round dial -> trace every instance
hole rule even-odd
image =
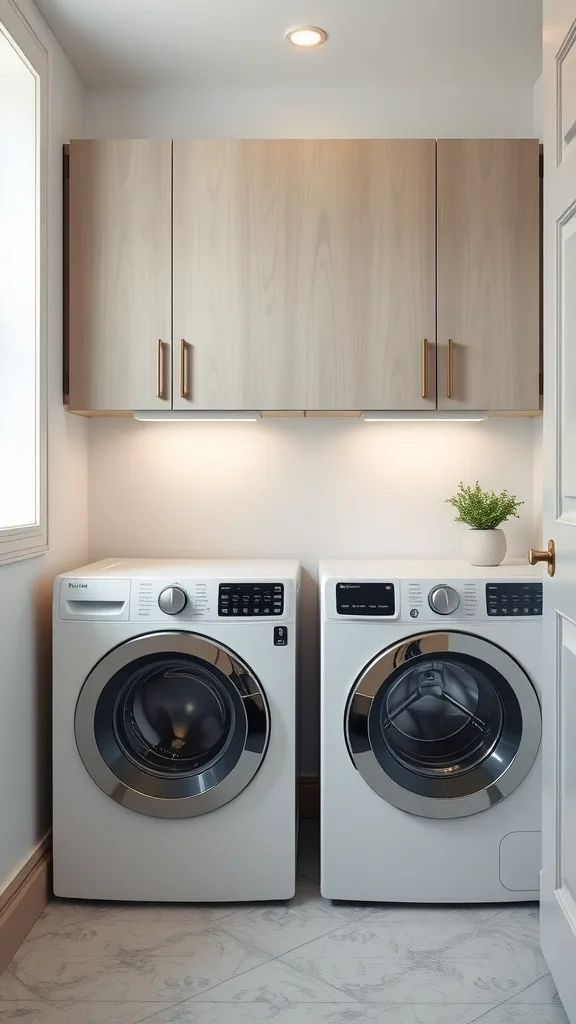
[[[460,605],[460,599],[458,593],[454,588],[446,585],[440,585],[435,587],[430,591],[428,599],[430,607],[433,611],[440,615],[449,615],[454,613]]]
[[[170,586],[161,591],[158,598],[158,605],[163,612],[169,615],[175,615],[183,611],[187,604],[188,600],[187,594],[181,587],[175,586]]]

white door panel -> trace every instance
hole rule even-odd
[[[544,426],[544,536],[555,540],[557,556],[556,574],[546,584],[544,604],[546,685],[543,695],[544,738],[543,743],[543,785],[542,946],[569,1019],[576,1024],[576,778],[576,526],[576,127],[576,36],[576,0],[544,0],[544,87],[545,121],[544,230],[544,300],[545,322],[544,355],[545,385]]]

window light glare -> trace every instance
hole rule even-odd
[[[327,34],[325,30],[321,28],[313,26],[303,26],[288,31],[285,36],[286,41],[295,46],[303,48],[313,48],[323,45],[327,39]]]

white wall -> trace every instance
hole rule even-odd
[[[543,141],[543,101],[542,76],[540,76],[533,88],[533,135]]]
[[[444,501],[462,478],[496,488],[506,486],[526,501],[521,521],[508,529],[512,554],[523,555],[533,538],[533,446],[540,422],[507,419],[477,424],[365,424],[349,420],[265,421],[259,424],[146,424],[125,420],[93,420],[89,427],[89,543],[91,559],[107,555],[174,556],[297,556],[305,563],[304,670],[302,681],[302,772],[317,771],[317,608],[316,567],[319,557],[376,556],[453,556],[459,554],[461,533]],[[88,90],[86,100],[86,137],[424,136],[531,137],[534,130],[532,89],[435,89],[419,91],[395,90],[383,93],[354,90],[279,91],[221,90],[197,93],[185,90]]]
[[[460,88],[456,87],[433,87],[426,90],[390,89],[378,92],[373,89],[262,90],[250,89],[225,89],[193,92],[185,89],[88,89],[86,96],[85,137],[185,138],[193,137],[531,137],[533,132],[532,89]]]
[[[19,5],[48,51],[50,61],[48,227],[49,260],[48,321],[49,468],[49,551],[48,555],[0,567],[0,822],[0,893],[28,858],[50,825],[48,735],[50,719],[50,606],[52,581],[56,573],[85,561],[87,541],[86,425],[82,420],[63,412],[62,397],[62,143],[82,133],[82,85],[30,0],[19,0]]]

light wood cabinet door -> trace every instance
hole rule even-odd
[[[85,140],[70,143],[69,218],[69,355],[70,409],[74,411],[99,411],[171,408],[171,174],[171,142]]]
[[[431,140],[296,140],[239,141],[174,141],[174,380],[174,408],[315,410],[418,409],[435,408],[435,142]],[[423,364],[424,338],[428,340],[426,373]]]
[[[537,140],[438,140],[438,409],[465,409],[513,411],[539,409],[540,287],[539,144]]]

